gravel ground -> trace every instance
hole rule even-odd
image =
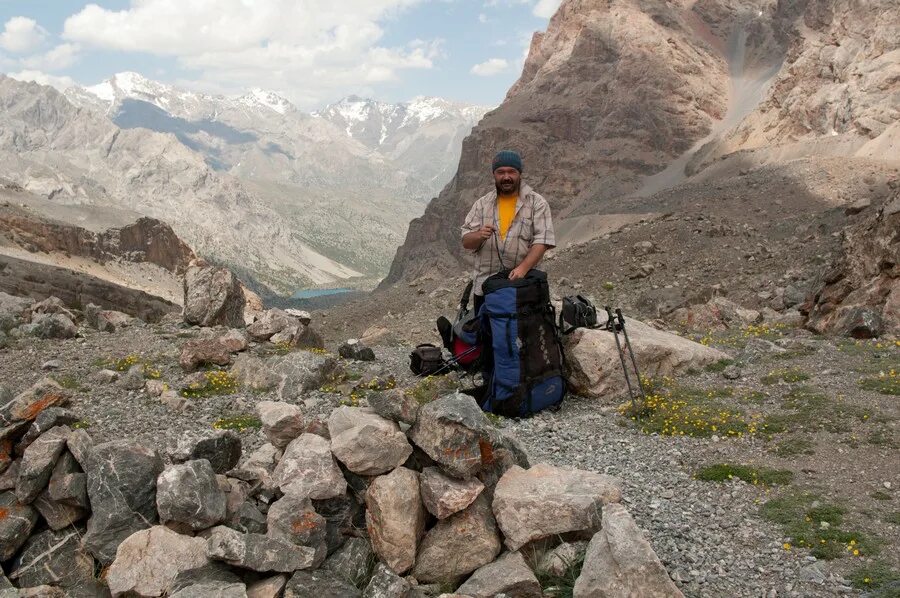
[[[523,442],[533,463],[542,461],[616,475],[623,478],[627,505],[674,579],[687,596],[830,596],[859,594],[845,578],[852,564],[847,558],[819,562],[804,550],[784,549],[785,531],[759,516],[759,505],[784,490],[751,485],[737,480],[725,483],[704,482],[692,478],[699,465],[724,461],[776,466],[793,470],[796,488],[826,487],[828,497],[842,496],[858,507],[849,511],[847,519],[874,522],[896,506],[900,478],[896,445],[845,444],[845,437],[865,433],[855,428],[841,435],[814,434],[816,453],[784,459],[771,455],[771,444],[759,438],[720,440],[650,435],[639,431],[609,405],[572,396],[558,412],[546,412],[525,420],[503,419],[497,424]],[[95,381],[96,372],[115,360],[131,355],[158,372],[160,379],[176,389],[185,376],[177,362],[181,344],[202,332],[170,320],[156,325],[141,325],[112,335],[82,329],[83,337],[69,340],[20,340],[0,353],[0,381],[16,393],[48,374],[76,389],[71,407],[84,421],[96,442],[125,437],[134,438],[167,453],[185,433],[209,429],[219,418],[255,414],[254,403],[273,396],[240,392],[194,400],[185,412],[175,412],[141,390],[127,390],[119,383],[103,384]],[[727,382],[716,372],[693,373],[689,382],[704,389],[729,384],[740,390],[762,390],[770,395],[753,409],[772,410],[791,385],[763,386],[758,380],[774,367],[797,367],[814,374],[812,381],[834,394],[845,393],[853,403],[881,409],[881,422],[894,434],[898,416],[896,398],[858,390],[855,373],[872,368],[873,356],[884,357],[865,346],[856,351],[841,351],[833,342],[805,339],[817,348],[793,361],[764,361],[744,368],[741,379]],[[338,404],[350,402],[350,390],[358,383],[393,374],[401,388],[417,383],[408,370],[408,347],[376,347],[377,361],[370,364],[342,361],[348,381],[336,383],[338,392],[313,391],[295,400],[310,417],[325,417]],[[876,530],[887,544],[882,553],[895,560],[898,546],[897,525],[883,525]],[[885,480],[894,483],[889,503],[875,503],[866,495]],[[262,433],[250,428],[241,433],[245,452],[263,443]],[[47,372],[41,369],[48,360],[58,360],[59,368]],[[898,356],[900,349],[889,344],[890,360]],[[855,496],[851,488],[862,488]]]

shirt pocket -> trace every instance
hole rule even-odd
[[[524,217],[520,219],[519,224],[518,236],[520,239],[529,243],[534,240],[534,232],[533,219],[529,217]]]

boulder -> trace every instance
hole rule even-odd
[[[573,596],[577,598],[589,598],[597,596],[612,596],[679,597],[684,596],[674,584],[648,542],[625,508],[620,504],[603,505],[602,528],[592,538],[587,550],[582,571],[575,584]]]
[[[5,561],[11,558],[28,539],[38,520],[38,512],[29,505],[24,505],[18,502],[13,492],[2,492],[0,496],[0,561]]]
[[[72,452],[66,451],[59,458],[52,472],[47,488],[48,499],[61,503],[84,509],[89,509],[89,505],[87,493],[87,476],[81,470]]]
[[[618,350],[612,333],[604,330],[579,328],[563,338],[566,355],[566,369],[573,393],[585,397],[601,399],[611,399],[627,388]],[[682,373],[691,368],[701,370],[707,365],[729,357],[725,353],[670,333],[654,329],[634,319],[625,321],[629,337],[641,374],[648,377],[668,376]],[[620,343],[624,339],[620,333]]]
[[[541,463],[527,470],[514,466],[507,471],[499,481],[494,492],[493,511],[508,548],[514,551],[534,540],[575,532],[588,537],[599,529],[602,505],[617,502],[621,499],[621,481],[617,478],[603,474],[557,467]]]
[[[106,574],[106,580],[113,596],[163,596],[178,574],[208,564],[206,553],[206,543],[203,539],[179,534],[164,526],[157,525],[134,533],[121,542],[116,551],[115,557]]]
[[[359,587],[363,586],[368,579],[371,563],[376,559],[370,542],[364,538],[350,537],[323,563],[322,568],[335,574],[338,578],[346,580]]]
[[[263,427],[263,432],[271,444],[275,447],[283,449],[293,440],[303,433],[305,426],[301,409],[297,406],[289,403],[270,401],[262,401],[257,404],[257,412]]]
[[[164,468],[162,459],[156,451],[128,441],[114,441],[96,445],[89,453],[85,463],[73,447],[70,436],[69,447],[87,474],[87,489],[92,512],[82,544],[102,564],[110,564],[115,557],[118,545],[133,533],[150,527],[158,520],[156,504],[156,480]]]
[[[31,318],[31,309],[34,302],[31,298],[13,296],[0,291],[0,331],[6,332],[21,325],[29,322]]]
[[[28,446],[42,434],[57,426],[70,426],[81,419],[72,412],[66,409],[59,407],[50,407],[40,412],[31,424],[25,434],[16,445],[16,452],[22,454]]]
[[[144,367],[141,365],[135,365],[130,367],[120,379],[119,384],[127,390],[140,390],[144,388],[145,384],[145,378]]]
[[[166,595],[170,598],[205,598],[209,597],[222,598],[247,598],[247,588],[241,579],[226,566],[220,563],[209,563],[196,568],[180,571],[175,577],[169,587]]]
[[[315,499],[325,499],[343,495],[346,490],[346,482],[331,453],[329,442],[317,435],[305,433],[294,440],[287,446],[281,459],[273,472],[273,480],[283,492]]]
[[[47,584],[68,588],[84,584],[94,577],[94,563],[92,558],[84,552],[80,544],[80,533],[74,529],[60,531],[45,531],[31,537],[12,563],[9,577],[23,587],[29,587]]]
[[[209,338],[207,339],[196,339],[188,341],[183,345],[179,360],[179,364],[185,372],[192,372],[202,365],[213,364],[223,366],[231,364],[232,360],[232,354],[227,345],[217,338]]]
[[[370,406],[374,411],[383,417],[398,422],[402,422],[411,425],[415,423],[420,406],[418,402],[413,398],[400,389],[392,389],[384,391],[369,393],[367,398]]]
[[[360,361],[375,361],[375,356],[374,351],[357,339],[350,339],[341,345],[338,350],[339,356],[345,359],[350,359]]]
[[[244,325],[243,312],[245,305],[245,300],[240,283],[233,273],[224,268],[217,268],[200,259],[194,259],[189,266],[184,276],[184,307],[183,318],[186,323],[204,326],[223,325],[238,328]]]
[[[426,513],[420,498],[418,475],[413,471],[399,466],[390,473],[376,478],[370,485],[366,494],[366,525],[373,547],[379,558],[397,574],[402,574],[414,565],[419,540],[424,532]]]
[[[382,563],[379,563],[375,568],[373,575],[363,593],[363,598],[410,598],[412,593],[412,586],[408,581],[400,577]]]
[[[72,320],[76,319],[74,313],[68,309],[59,297],[51,296],[33,305],[31,309],[32,316],[61,314]]]
[[[311,567],[316,557],[316,549],[305,546],[299,546],[281,538],[258,534],[244,534],[224,526],[219,526],[207,531],[207,554],[211,559],[224,562],[230,565],[261,572],[282,572],[287,573]]]
[[[427,582],[454,582],[494,560],[501,551],[501,541],[489,501],[484,497],[480,497],[466,509],[438,522],[422,539],[415,565],[412,574],[417,580]]]
[[[105,310],[94,304],[89,303],[84,310],[85,321],[92,327],[100,331],[112,333],[133,323],[134,319],[133,317],[122,312],[111,310]]]
[[[486,417],[473,398],[457,392],[435,400],[425,405],[419,410],[416,423],[409,431],[409,438],[449,474],[458,477],[468,477],[476,474],[493,462],[493,446],[500,441],[499,432]]]
[[[515,598],[541,598],[543,594],[539,582],[519,552],[508,552],[495,561],[480,568],[463,584],[457,589],[457,593],[475,598],[492,598],[500,594]],[[622,594],[614,594],[610,596],[626,596]]]
[[[412,452],[412,448],[397,423],[381,417],[369,409],[342,406],[334,409],[329,417],[328,424],[332,452],[350,471],[362,475],[376,475],[385,473],[403,464]]]
[[[785,353],[786,350],[767,340],[759,338],[750,338],[747,342],[739,355],[738,354],[737,360],[742,363],[747,364],[758,362],[768,357]]]
[[[33,316],[32,322],[21,327],[26,334],[40,338],[47,339],[63,339],[74,338],[77,333],[77,328],[72,319],[60,313],[54,314],[40,314]]]
[[[272,308],[258,314],[256,320],[251,324],[247,326],[247,333],[251,339],[258,342],[263,341],[267,341],[274,335],[287,328],[294,327],[301,325],[300,319],[290,315],[283,310],[276,308]]]
[[[24,422],[30,422],[34,420],[46,409],[56,406],[63,406],[69,402],[70,394],[66,391],[55,381],[50,378],[44,378],[39,381],[18,395],[11,402],[6,400],[0,408],[0,426],[9,426]]]
[[[461,480],[444,475],[437,467],[426,467],[422,472],[420,479],[420,489],[423,502],[427,510],[439,519],[444,519],[451,515],[468,507],[480,494],[484,488],[484,484],[476,479]]]
[[[282,355],[277,355],[263,359],[247,354],[242,354],[237,357],[230,371],[241,385],[255,391],[273,391],[280,400],[295,400],[306,392],[317,389],[338,373],[338,362],[334,356],[306,351],[297,351]]]
[[[237,353],[246,350],[249,344],[246,332],[240,329],[231,329],[217,339],[230,353]]]
[[[164,522],[181,523],[196,531],[209,528],[225,520],[226,514],[226,496],[216,480],[215,473],[208,461],[203,458],[167,468],[158,476],[157,485],[156,500],[160,519]]]
[[[262,579],[247,586],[247,598],[279,598],[282,594],[288,579],[287,576],[283,575],[277,575]]]
[[[10,490],[14,490],[18,474],[19,467],[21,460],[17,460],[10,463],[0,476],[0,492]]]
[[[20,466],[16,487],[16,496],[23,505],[32,502],[47,485],[57,460],[66,447],[66,443],[70,428],[63,426],[55,427],[38,437],[24,452]]]
[[[182,463],[187,461],[203,459],[207,460],[216,474],[223,474],[236,466],[241,456],[241,440],[237,433],[231,430],[221,430],[219,431],[207,431],[197,435],[191,434],[180,439],[174,452],[171,456],[174,463]]]
[[[54,530],[62,530],[83,519],[88,515],[89,508],[69,501],[62,501],[51,498],[49,486],[41,492],[32,504],[39,512],[45,520],[50,528]],[[85,496],[76,498],[83,499],[86,504],[86,491],[84,474],[65,474],[65,477],[80,475],[81,484],[80,491],[85,491]],[[73,492],[79,492],[79,488],[75,488]],[[61,458],[56,465],[62,463]]]
[[[327,555],[327,523],[324,517],[316,513],[311,501],[308,497],[287,494],[271,505],[267,514],[267,535],[284,539],[294,544],[313,548],[315,552],[312,567],[318,567],[325,559]]]
[[[313,571],[298,571],[294,573],[287,583],[284,590],[284,598],[360,598],[361,592],[347,581],[340,578],[330,571],[324,570],[315,570]]]

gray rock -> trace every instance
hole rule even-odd
[[[67,527],[83,519],[88,515],[89,509],[86,487],[86,475],[80,471],[78,464],[71,452],[64,451],[55,464],[46,489],[41,493],[33,503],[52,529],[59,530]]]
[[[264,435],[274,447],[283,449],[294,439],[303,433],[305,427],[302,412],[296,405],[282,402],[268,401],[262,401],[257,404],[257,412],[262,423]]]
[[[350,359],[360,361],[375,361],[375,356],[374,351],[356,339],[350,339],[341,345],[338,350],[339,356],[345,359]]]
[[[288,580],[287,575],[277,575],[254,582],[247,587],[247,598],[279,598]]]
[[[784,353],[786,350],[769,341],[754,337],[749,339],[736,360],[744,364],[750,364],[755,363],[770,356]]]
[[[54,427],[59,426],[69,426],[79,421],[79,417],[69,410],[58,407],[50,407],[40,412],[34,420],[23,437],[16,445],[16,451],[21,454],[36,439],[42,434]]]
[[[121,542],[135,532],[152,526],[158,519],[156,507],[156,479],[164,469],[162,459],[156,451],[128,441],[115,441],[97,445],[89,453],[86,463],[82,461],[70,438],[69,447],[87,474],[88,494],[92,511],[82,543],[94,557],[103,564],[110,564],[116,556],[116,549]]]
[[[145,382],[144,369],[142,365],[134,365],[120,378],[119,383],[122,387],[128,390],[140,390],[144,388]]]
[[[325,518],[316,513],[311,501],[308,497],[287,494],[271,505],[267,514],[267,532],[269,536],[281,538],[297,545],[311,547],[316,551],[311,567],[318,567],[325,559],[327,555],[327,523]]]
[[[736,380],[740,378],[742,374],[741,369],[737,366],[732,364],[725,367],[722,374],[725,379],[732,380]]]
[[[61,314],[72,320],[76,320],[74,313],[68,309],[59,297],[51,296],[33,305],[31,309],[32,316],[41,315],[48,315]]]
[[[94,447],[92,439],[84,429],[76,429],[71,431],[67,439],[67,448],[84,472],[87,468],[93,463],[93,453]]]
[[[544,554],[541,558],[537,570],[559,577],[563,577],[567,575],[568,571],[582,561],[588,545],[588,541],[580,541],[576,542],[564,542]]]
[[[365,589],[363,593],[363,598],[409,598],[412,592],[412,587],[410,583],[396,574],[382,563],[380,563],[376,566],[372,577]]]
[[[18,476],[19,467],[21,460],[16,460],[9,464],[0,476],[0,492],[10,490],[14,490]]]
[[[225,562],[231,565],[262,572],[282,572],[287,573],[311,567],[316,557],[315,549],[304,546],[298,546],[284,539],[260,534],[243,534],[225,526],[219,526],[207,531],[207,554],[211,559]]]
[[[476,479],[461,480],[444,475],[437,467],[426,467],[422,472],[420,479],[420,489],[423,502],[427,510],[439,519],[444,519],[453,514],[466,508],[477,498],[484,488],[484,484]]]
[[[418,476],[415,472],[400,466],[390,473],[376,478],[371,484],[366,494],[366,524],[373,547],[378,556],[397,574],[402,574],[414,565],[419,541],[424,531],[426,512],[420,498]]]
[[[298,571],[294,573],[286,585],[284,591],[284,598],[358,598],[362,595],[359,590],[348,582],[339,578],[332,572],[325,570],[315,570],[313,571]]]
[[[476,474],[492,461],[491,449],[495,443],[499,443],[499,433],[491,424],[473,398],[463,394],[455,393],[430,402],[419,410],[416,423],[409,431],[409,438],[447,472],[455,477],[468,477]]]
[[[28,446],[23,455],[16,487],[16,496],[23,505],[32,502],[47,485],[57,460],[62,453],[66,446],[67,437],[70,432],[70,428],[62,426],[55,427],[43,434]]]
[[[369,579],[371,569],[376,560],[371,544],[366,539],[351,537],[324,562],[322,568],[333,573],[339,578],[349,582],[357,587],[363,587]]]
[[[247,333],[251,339],[258,342],[263,341],[268,341],[271,337],[287,328],[294,327],[301,325],[300,319],[290,315],[283,310],[276,308],[271,308],[257,315],[256,320],[247,327]]]
[[[38,514],[36,510],[28,505],[19,504],[13,492],[3,492],[0,496],[0,508],[6,516],[0,517],[0,561],[5,561],[11,558],[28,539],[38,520]]]
[[[594,596],[613,596],[636,595],[651,597],[684,597],[674,584],[641,531],[621,504],[608,504],[603,506],[602,528],[591,540],[586,553],[583,567],[574,587],[573,598],[586,598]]]
[[[388,472],[403,464],[412,452],[412,447],[396,422],[383,418],[368,409],[342,406],[333,410],[328,421],[332,452],[350,471],[362,475],[376,475]]]
[[[267,530],[267,518],[251,501],[245,501],[238,506],[234,514],[228,518],[227,526],[242,533],[246,533],[265,534]]]
[[[125,539],[118,547],[114,561],[107,571],[106,579],[113,596],[162,596],[166,591],[179,573],[207,565],[209,561],[206,555],[206,542],[201,538],[187,536],[179,534],[164,526],[154,526],[147,529],[136,532]]]
[[[240,283],[233,273],[226,269],[214,267],[200,259],[192,261],[185,274],[184,281],[184,309],[183,318],[186,323],[206,326],[223,325],[236,328],[244,327],[243,313],[246,302]]]
[[[95,382],[101,384],[110,384],[117,381],[120,377],[119,372],[108,369],[103,369],[96,372],[90,376],[90,379]]]
[[[92,579],[94,574],[94,560],[80,547],[80,532],[74,529],[60,531],[45,531],[31,537],[12,563],[10,577],[23,587],[43,585],[54,585],[66,588],[82,584]]]
[[[156,499],[159,516],[163,522],[173,522],[185,524],[193,530],[201,530],[209,528],[225,520],[226,514],[226,495],[219,486],[212,468],[207,460],[199,459],[166,468],[158,477]]]
[[[6,332],[30,321],[31,315],[31,309],[34,302],[31,298],[13,296],[0,291],[0,331]]]
[[[391,389],[386,391],[369,393],[367,398],[370,406],[374,411],[383,417],[398,422],[403,422],[411,425],[415,423],[420,406],[416,400],[404,392],[400,389]]]
[[[172,456],[173,461],[177,463],[203,459],[207,460],[217,474],[223,474],[236,466],[240,459],[242,446],[240,436],[232,430],[223,430],[219,431],[208,431],[199,435],[189,435],[179,440],[177,447]]]
[[[28,335],[46,339],[63,339],[74,338],[77,333],[77,327],[71,319],[65,315],[59,314],[41,314],[34,316],[31,323],[23,326]]]
[[[235,361],[230,371],[242,385],[252,390],[263,391],[272,390],[280,400],[295,400],[304,393],[319,388],[338,371],[338,362],[334,356],[306,351],[296,351],[283,355],[277,355],[263,359],[247,354],[240,354]]]
[[[242,580],[225,565],[218,563],[210,563],[197,568],[181,571],[177,574],[168,589],[167,596],[171,598],[247,598],[247,589]]]
[[[506,546],[511,550],[516,550],[533,540],[574,532],[591,535],[599,528],[601,519],[601,506],[621,499],[621,481],[611,476],[584,471],[560,468],[541,463],[527,470],[514,466],[505,473],[498,483],[493,497],[493,511],[505,538]]]
[[[45,362],[41,365],[41,369],[45,371],[49,371],[56,370],[60,368],[62,364],[58,359],[53,359]]]
[[[329,442],[317,435],[305,433],[294,440],[287,446],[281,459],[273,472],[273,480],[283,492],[301,496],[307,496],[313,499],[325,499],[343,495],[346,490],[346,482],[331,453]]]
[[[501,551],[501,541],[489,501],[482,496],[466,509],[438,522],[424,537],[419,548],[413,575],[417,580],[427,582],[453,582],[493,561]]]
[[[475,598],[493,598],[499,594],[504,594],[512,598],[541,598],[543,594],[539,582],[519,552],[509,552],[493,562],[479,569],[461,586],[457,589],[457,593]],[[612,594],[609,596],[623,596],[620,594]]]
[[[103,332],[115,332],[130,325],[134,322],[134,318],[131,316],[122,312],[111,310],[105,310],[94,304],[89,303],[84,310],[84,317],[86,322],[92,327]]]

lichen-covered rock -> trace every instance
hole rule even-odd
[[[28,539],[38,520],[38,512],[29,505],[24,505],[18,502],[13,492],[2,492],[0,496],[0,561],[5,561],[11,558]]]
[[[530,541],[572,532],[580,532],[590,536],[600,528],[601,506],[621,500],[621,480],[611,476],[578,470],[559,468],[542,462],[527,470],[514,466],[505,473],[496,486],[493,501],[493,512],[505,538],[506,546],[511,550],[517,550]]]
[[[311,567],[318,567],[325,559],[327,555],[327,521],[315,511],[311,501],[308,497],[286,494],[270,506],[267,516],[267,535],[287,540],[297,545],[311,547],[316,551]]]
[[[400,467],[388,474],[380,476],[373,481],[366,494],[366,524],[375,552],[395,573],[401,574],[411,568],[415,562],[418,543],[424,531],[426,512],[420,498],[418,476],[416,472]]]
[[[0,408],[0,426],[9,426],[24,422],[30,422],[36,419],[44,410],[56,406],[63,406],[69,402],[70,394],[55,381],[50,378],[44,378],[39,381],[15,397],[12,402],[6,401]]]

